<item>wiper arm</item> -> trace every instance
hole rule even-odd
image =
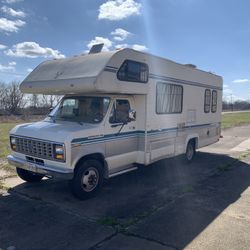
[[[48,115],[48,117],[50,117],[55,124],[56,121],[55,116],[53,115]]]
[[[122,123],[116,124],[111,125],[111,127],[114,127],[121,126],[119,130],[116,135],[116,136],[119,135],[123,128],[128,122],[127,121]]]
[[[82,127],[83,125],[83,123],[81,121],[77,121],[77,123],[81,125]]]

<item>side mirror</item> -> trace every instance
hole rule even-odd
[[[136,111],[134,109],[130,109],[129,112],[129,121],[135,121],[136,119]]]
[[[49,109],[49,113],[55,108],[51,107]]]

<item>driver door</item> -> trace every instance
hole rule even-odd
[[[105,129],[107,137],[106,144],[106,159],[108,163],[109,169],[110,174],[121,171],[130,167],[132,163],[135,163],[137,159],[138,143],[138,135],[136,129],[136,121],[129,118],[129,111],[134,108],[134,100],[131,98],[118,98],[113,100],[111,109],[110,113],[105,125]]]

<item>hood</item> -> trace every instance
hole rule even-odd
[[[22,124],[15,127],[10,131],[10,135],[15,135],[45,140],[62,143],[69,141],[79,136],[85,136],[83,135],[89,136],[96,133],[96,131],[99,126],[98,124],[84,124],[82,125],[74,122],[70,122],[62,121],[54,123],[46,120],[38,122]]]

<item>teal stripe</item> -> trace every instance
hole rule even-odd
[[[137,131],[125,132],[118,134],[116,133],[104,135],[104,137],[93,139],[87,137],[83,138],[76,138],[71,141],[72,144],[78,144],[85,143],[83,144],[97,143],[116,140],[123,139],[125,139],[134,137],[143,136],[145,135],[145,131],[139,130]],[[151,130],[147,132],[150,135],[157,135],[170,131],[177,131],[178,128],[176,127],[172,127],[174,128],[168,128],[160,130]],[[207,126],[212,125],[211,123],[209,124],[204,124],[188,126],[183,127],[183,129],[193,128],[198,127],[203,127]]]
[[[151,73],[149,73],[149,78],[158,80],[169,81],[181,84],[195,86],[206,88],[216,89],[218,90],[222,90],[222,87],[213,86],[211,85],[198,82],[190,81],[176,78],[164,76],[162,75],[158,75]],[[106,66],[104,69],[104,71],[108,71],[114,73],[116,73],[118,68],[110,66]]]
[[[157,75],[151,73],[150,75],[149,73],[149,78],[160,80],[168,81],[177,83],[187,85],[196,86],[205,88],[209,88],[213,89],[222,90],[222,87],[219,87],[210,85],[197,82],[189,81],[175,78],[163,76]]]

